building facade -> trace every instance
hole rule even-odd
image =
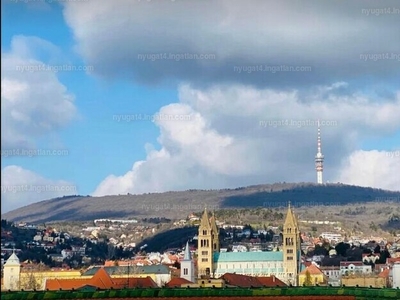
[[[189,245],[188,241],[185,248],[184,257],[181,261],[180,277],[185,279],[193,283],[195,282],[195,274],[194,263],[191,256]]]
[[[20,278],[20,273],[21,267],[19,259],[15,253],[14,251],[10,257],[9,257],[4,265],[3,272],[3,279],[4,289],[7,290],[19,290]]]
[[[227,273],[233,273],[252,276],[275,276],[287,284],[297,285],[298,278],[301,262],[300,234],[297,220],[289,204],[288,210],[283,228],[283,243],[281,251],[253,252],[220,252],[219,233],[214,213],[210,218],[206,208],[203,214],[199,228],[198,237],[198,278],[218,278]]]
[[[392,287],[395,288],[400,288],[400,263],[394,263],[392,269]]]

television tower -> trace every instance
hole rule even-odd
[[[317,153],[315,157],[315,163],[317,174],[317,183],[319,184],[323,184],[323,165],[324,157],[321,151],[321,138],[320,123],[318,119],[318,130],[317,149]]]

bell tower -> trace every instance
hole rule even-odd
[[[184,253],[184,257],[182,261],[181,262],[181,272],[180,277],[186,279],[191,282],[195,282],[194,265],[191,255],[190,251],[189,242],[187,242],[186,245]]]
[[[206,208],[203,214],[199,228],[198,237],[198,263],[197,261],[198,269],[198,278],[209,278],[213,276],[213,232],[208,213]]]
[[[289,204],[285,222],[283,228],[283,248],[284,268],[286,283],[295,286],[297,285],[297,277],[299,272],[299,268],[301,259],[301,253],[300,234],[296,217],[292,210],[290,203]]]
[[[212,232],[212,251],[215,252],[220,252],[219,232],[219,230],[216,224],[216,219],[215,214],[213,211],[212,216],[210,221]]]

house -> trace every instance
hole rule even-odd
[[[366,273],[362,274],[363,273],[359,273],[357,274],[353,274],[346,276],[342,276],[341,281],[342,285],[345,286],[354,286],[365,287],[382,288],[386,288],[387,286],[387,279],[383,276],[377,275],[370,273],[371,274]]]
[[[328,282],[328,278],[317,265],[313,264],[311,264],[299,274],[299,286],[306,285],[326,285]]]
[[[194,283],[184,278],[178,277],[175,278],[171,279],[165,286],[169,288],[178,288],[192,284]]]
[[[345,275],[349,275],[357,273],[371,273],[372,271],[372,266],[370,265],[366,265],[361,261],[341,261],[340,264],[340,272],[342,276]]]
[[[61,254],[49,254],[48,256],[52,261],[57,262],[63,262],[64,258],[65,257]]]
[[[261,277],[255,277],[244,275],[232,273],[227,273],[220,277],[220,279],[224,280],[226,286],[241,287],[245,288],[260,287],[274,287],[281,286],[279,287],[287,286],[286,284],[275,276]]]
[[[339,266],[321,266],[320,269],[325,275],[328,279],[328,285],[336,286],[340,286],[341,285],[340,280],[341,277],[340,268]]]
[[[45,288],[49,290],[64,290],[81,289],[90,287],[96,289],[111,289],[134,288],[156,288],[157,284],[148,276],[144,278],[113,278],[105,271],[103,266],[103,268],[98,269],[96,273],[90,278],[68,279],[48,279],[45,284]]]
[[[159,287],[162,287],[163,285],[171,280],[171,272],[169,268],[165,266],[160,264],[161,265],[137,266],[98,266],[92,267],[86,270],[82,275],[84,277],[92,277],[100,268],[104,268],[105,271],[113,278],[144,278],[149,276]]]
[[[4,265],[3,276],[5,289],[18,290],[22,288],[27,289],[43,289],[45,285],[45,281],[48,279],[64,279],[69,278],[69,279],[82,277],[80,271],[74,270],[53,270],[55,269],[45,270],[41,268],[43,267],[39,265],[35,267],[28,267],[21,264],[16,254],[14,252]]]

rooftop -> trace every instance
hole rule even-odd
[[[283,252],[279,251],[270,251],[268,252],[232,252],[214,253],[214,260],[216,263],[223,262],[247,262],[270,261],[283,261]]]

